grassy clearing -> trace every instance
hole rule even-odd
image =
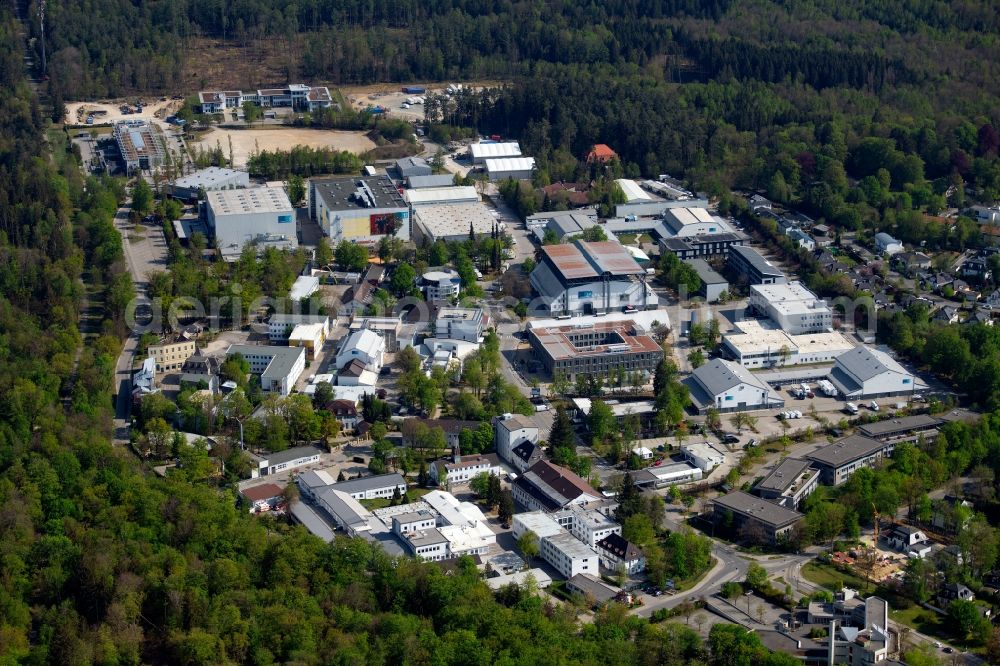
[[[850,587],[861,591],[870,590],[872,586],[863,579],[849,572],[844,572],[829,564],[814,560],[803,566],[802,575],[809,581],[833,591],[837,591],[843,587]]]

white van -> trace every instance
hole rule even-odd
[[[878,412],[880,409],[878,404],[877,404],[874,400],[869,403],[869,409],[874,412]]]
[[[846,403],[844,408],[847,413],[854,415],[858,414],[859,410],[858,406],[853,403],[850,402]]]

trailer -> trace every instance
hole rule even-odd
[[[827,380],[820,380],[817,384],[818,388],[823,395],[830,397],[836,397],[839,393],[833,384]]]
[[[407,86],[402,88],[402,92],[406,94],[422,94],[426,93],[426,88],[419,86]]]

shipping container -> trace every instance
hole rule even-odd
[[[402,88],[402,92],[408,94],[423,94],[427,91],[424,87],[416,86],[408,86]]]

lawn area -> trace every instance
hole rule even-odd
[[[802,576],[812,582],[833,591],[837,591],[844,586],[856,589],[860,592],[870,591],[872,587],[863,579],[851,573],[841,571],[832,565],[817,560],[813,560],[802,567]]]
[[[706,576],[705,575],[714,568],[717,562],[716,557],[712,557],[708,567],[697,575],[686,579],[674,580],[675,584],[675,590],[679,592],[685,591],[693,587]]]

